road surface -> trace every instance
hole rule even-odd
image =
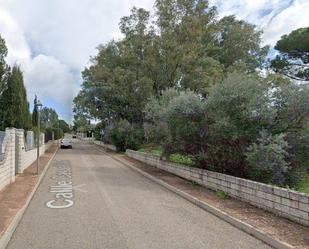
[[[73,149],[59,150],[14,234],[7,248],[12,249],[123,249],[219,249],[223,248],[234,249],[246,248],[259,249],[271,248],[265,244],[232,226],[135,172],[101,152],[94,145],[78,142],[74,142]]]

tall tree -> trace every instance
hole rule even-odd
[[[59,120],[59,128],[62,129],[63,132],[66,133],[70,132],[70,128],[69,124],[65,121],[63,120]]]
[[[54,109],[46,107],[43,107],[41,111],[40,112],[40,120],[41,128],[43,129],[50,128],[54,127],[54,128],[58,127],[58,115],[56,111]]]
[[[276,44],[275,49],[279,51],[280,55],[277,55],[275,59],[271,61],[271,66],[275,71],[283,74],[293,79],[298,80],[305,81],[309,81],[309,27],[301,28],[293,31],[288,35],[282,36],[280,40]]]
[[[74,114],[73,129],[74,131],[78,132],[82,132],[87,131],[88,125],[89,123],[87,119],[84,115],[80,114],[76,114],[75,116]]]
[[[3,100],[2,101],[3,106],[5,106],[5,110],[3,112],[4,127],[11,127],[27,129],[31,129],[31,121],[29,109],[29,104],[27,100],[26,90],[24,84],[23,79],[23,75],[19,67],[15,65],[9,74],[5,88],[2,95]]]
[[[227,16],[222,18],[219,22],[219,26],[220,30],[218,34],[219,49],[218,57],[219,61],[223,64],[225,68],[231,67],[237,63],[244,63],[246,71],[253,72],[257,68],[262,66],[268,51],[268,46],[261,47],[261,39],[262,31],[256,30],[256,26],[246,22],[242,20],[238,20],[233,16]]]
[[[33,106],[34,106],[32,114],[32,125],[35,127],[39,126],[38,125],[38,116],[37,103],[38,99],[37,101],[37,96],[35,95]]]
[[[8,67],[5,61],[5,59],[7,55],[7,48],[4,39],[1,38],[1,35],[0,38],[0,97],[3,91],[5,82],[6,82],[8,70]]]
[[[112,41],[105,45],[100,45],[98,55],[91,59],[92,64],[83,71],[83,80],[82,89],[74,101],[74,113],[92,118],[98,118],[102,121],[106,120],[125,119],[132,123],[142,124],[144,117],[143,109],[151,95],[159,97],[165,89],[172,87],[193,90],[206,97],[211,86],[221,81],[226,72],[234,68],[245,68],[245,72],[250,72],[259,67],[266,54],[267,48],[260,48],[261,32],[256,30],[255,26],[231,17],[218,20],[216,8],[210,7],[207,0],[156,0],[155,5],[155,13],[152,18],[147,10],[133,8],[130,15],[122,18],[120,22],[120,29],[124,38],[118,42]],[[241,62],[246,67],[240,67]]]
[[[6,87],[7,78],[9,70],[9,68],[5,61],[5,59],[7,55],[7,48],[4,39],[1,38],[1,35],[0,37],[0,106],[4,107],[4,105],[3,92]],[[5,108],[1,108],[0,111],[0,129],[4,130],[4,112]]]

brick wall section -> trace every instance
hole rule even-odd
[[[98,145],[106,149],[108,149],[112,151],[116,151],[116,147],[114,145],[108,144],[104,144],[103,142],[99,141],[94,141],[94,144]]]
[[[6,186],[7,185],[15,181],[15,129],[13,128],[11,129],[6,129],[5,134],[4,142],[5,148],[5,154],[4,159],[0,161],[0,190]]]
[[[216,191],[222,190],[228,195],[274,213],[280,216],[284,217],[309,227],[309,195],[302,193],[286,189],[276,187],[248,180],[227,175],[201,169],[181,165],[163,161],[158,157],[145,153],[129,150],[125,153],[130,157],[174,174],[188,180],[196,182],[206,187]]]

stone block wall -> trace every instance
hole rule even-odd
[[[97,141],[94,141],[94,145],[95,144],[104,148],[112,151],[116,151],[116,147],[114,145],[108,144],[104,144],[103,142],[99,141],[95,140]]]
[[[309,227],[309,195],[287,189],[277,187],[244,179],[214,172],[172,163],[160,160],[159,156],[154,156],[149,154],[130,150],[126,150],[126,154],[132,158],[174,174],[188,180],[193,181],[199,184],[216,191],[223,191],[228,195],[232,197],[249,203],[255,206],[269,211]]]

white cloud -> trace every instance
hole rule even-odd
[[[33,58],[31,56],[31,50],[27,42],[23,31],[11,15],[3,9],[0,9],[0,33],[6,41],[6,44],[8,48],[8,54],[7,61],[10,65],[19,64],[24,72],[24,79],[30,102],[32,103],[35,93],[42,99],[47,100],[52,100],[61,105],[64,105],[66,112],[71,112],[71,105],[73,97],[75,96],[79,88],[77,83],[78,81],[68,67],[52,56],[43,55],[43,54],[38,55]]]
[[[17,62],[21,64],[28,63],[30,59],[31,52],[28,46],[22,31],[12,16],[6,10],[2,9],[1,10],[1,5],[0,8],[0,33],[3,38],[5,38],[6,44],[9,51],[7,61],[9,64],[13,64]]]
[[[118,24],[121,17],[130,13],[130,9],[135,5],[139,7],[152,8],[153,0],[136,0],[132,1],[122,0],[118,1],[98,0],[52,0],[29,0],[25,1],[19,0],[1,0],[0,7],[0,33],[6,41],[9,52],[7,60],[10,65],[16,63],[21,65],[24,72],[25,83],[31,103],[35,92],[40,97],[48,102],[56,102],[57,106],[61,106],[59,113],[63,112],[67,113],[71,111],[72,99],[77,93],[81,81],[80,76],[80,72],[88,62],[91,55],[96,54],[96,48],[100,43],[104,43],[114,38],[118,39],[120,36],[118,29]]]
[[[79,88],[76,83],[76,79],[67,66],[63,64],[53,57],[44,55],[41,54],[35,57],[25,68],[25,81],[30,83],[28,89],[30,93],[34,93],[38,92],[42,98],[46,99],[51,98],[55,101],[59,103],[64,104],[67,106],[71,106],[72,100],[76,94]]]
[[[264,28],[264,35],[266,42],[273,45],[279,40],[282,35],[287,34],[296,29],[303,27],[309,27],[309,20],[308,16],[309,10],[309,1],[305,0],[299,0],[292,3],[289,7],[283,10],[271,20],[267,27]]]
[[[308,0],[260,0],[256,1],[250,0],[210,0],[211,5],[218,6],[219,16],[232,15],[236,15],[239,19],[243,19],[255,24],[260,28],[264,30],[263,40],[265,44],[275,45],[276,41],[284,34],[288,34],[293,30],[301,27],[305,27],[309,26],[309,19],[307,16],[309,12],[309,4]]]
[[[135,0],[131,1],[123,0],[114,1],[104,0],[51,0],[29,0],[25,1],[19,0],[0,0],[5,2],[6,7],[11,11],[18,22],[22,26],[33,51],[54,56],[75,70],[82,70],[85,65],[88,61],[90,56],[96,52],[95,48],[100,44],[119,37],[118,26],[121,17],[129,14],[131,8],[135,5],[139,7],[151,8],[153,4],[153,0]]]

